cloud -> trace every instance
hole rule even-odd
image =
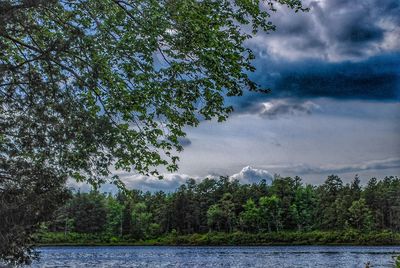
[[[266,170],[253,168],[249,166],[245,166],[239,173],[230,176],[231,179],[236,180],[237,180],[242,183],[245,184],[257,183],[264,179],[265,179],[268,184],[271,184],[273,178],[271,174]]]
[[[332,174],[356,173],[373,170],[387,170],[400,168],[400,158],[386,158],[388,159],[372,160],[360,163],[344,165],[330,165],[314,166],[306,164],[290,165],[266,165],[262,167],[281,173],[286,176],[287,174],[300,175],[318,174],[326,176]],[[170,174],[163,174],[163,179],[159,179],[155,177],[136,174],[120,173],[120,177],[129,189],[135,189],[153,192],[157,191],[174,192],[182,185],[186,183],[188,179],[194,179],[198,184],[206,177],[214,179],[220,178],[217,174],[202,177],[176,173]],[[237,180],[242,184],[247,184],[258,183],[264,179],[268,185],[272,184],[273,176],[265,169],[258,169],[250,166],[246,166],[240,172],[230,176],[230,180]],[[70,180],[67,187],[71,187],[82,192],[87,192],[92,189],[87,183],[80,183]],[[108,185],[104,185],[101,190],[103,192],[112,192],[117,190],[114,186]]]
[[[313,166],[305,164],[293,165],[266,165],[265,168],[278,171],[285,175],[286,174],[304,175],[311,174],[318,174],[322,175],[350,173],[355,173],[372,170],[377,170],[396,169],[400,168],[400,158],[389,158],[385,159],[373,160],[358,163],[343,165],[329,165]],[[163,180],[152,176],[138,175],[132,175],[126,174],[121,176],[122,180],[126,183],[127,187],[131,189],[138,189],[144,191],[150,191],[152,192],[162,190],[168,192],[172,192],[179,188],[179,186],[186,183],[188,179],[193,179],[199,183],[203,179],[207,177],[216,179],[220,176],[215,175],[211,175],[203,177],[186,175],[187,174],[172,173],[174,174],[163,174]],[[254,168],[250,166],[246,166],[239,172],[230,176],[230,180],[238,180],[240,183],[245,184],[257,183],[264,179],[269,184],[271,184],[273,180],[273,176],[265,169]]]
[[[380,170],[396,168],[400,168],[400,158],[387,158],[389,159],[377,160],[373,160],[361,163],[352,164],[348,165],[332,165],[324,166],[317,168],[306,170],[310,173],[318,173],[323,174],[330,173],[334,173],[341,174],[339,173],[357,172],[369,170]]]
[[[399,72],[400,54],[398,55],[386,55],[370,59],[357,63],[348,63],[350,62],[332,64],[320,62],[298,64],[296,69],[292,65],[282,72],[280,77],[276,79],[274,84],[275,94],[279,95],[283,95],[307,97],[329,97],[339,99],[366,99],[395,100],[399,100],[400,84],[400,76]]]
[[[138,175],[140,174],[130,175],[124,176],[121,180],[125,183],[128,188],[133,189],[138,189],[144,191],[154,191],[161,190],[169,192],[177,189],[181,185],[185,183],[188,179],[192,178],[191,176],[184,174],[172,173],[174,174],[163,174],[163,180],[153,176]]]
[[[327,165],[315,166],[306,164],[292,165],[285,165],[265,166],[270,169],[275,169],[285,173],[289,172],[289,173],[301,175],[312,174],[322,174],[326,175],[331,174],[354,173],[373,170],[400,169],[400,158],[395,157],[393,158],[382,159],[376,160],[371,160],[359,163],[347,164]]]
[[[119,176],[122,181],[124,182],[128,189],[137,189],[145,192],[148,191],[153,192],[161,190],[165,192],[174,192],[182,185],[186,183],[190,179],[194,179],[198,184],[205,178],[218,179],[220,175],[226,175],[224,174],[215,174],[202,177],[176,173],[164,173],[162,179],[153,176],[149,176],[138,174],[131,174],[126,172],[114,171],[113,173]],[[238,173],[230,176],[231,180],[236,179],[242,184],[256,183],[264,179],[270,184],[272,181],[272,177],[266,170],[256,169],[248,166],[244,168]],[[73,180],[69,180],[67,186],[82,192],[87,192],[91,190],[91,186],[86,183],[78,183]],[[99,191],[103,192],[113,192],[118,191],[116,187],[109,184],[104,184]]]
[[[140,190],[144,192],[148,191],[153,192],[161,190],[167,192],[172,192],[176,190],[180,185],[185,184],[187,180],[192,178],[198,181],[201,179],[198,177],[193,177],[185,174],[173,173],[167,173],[163,174],[163,180],[153,176],[149,176],[138,174],[134,174],[122,171],[118,171],[114,170],[113,174],[118,175],[125,184],[128,189],[135,189]],[[91,191],[92,187],[86,183],[82,182],[77,182],[74,180],[70,180],[67,182],[67,186],[79,191],[84,192]],[[108,184],[103,184],[100,190],[102,192],[114,192],[118,190],[114,185]]]
[[[314,58],[334,61],[357,60],[372,56],[400,50],[400,44],[394,40],[400,40],[400,31],[398,27],[400,23],[400,4],[398,0],[357,0],[353,1],[343,0],[329,0],[309,1],[302,1],[311,10],[305,13],[300,12],[296,14],[288,8],[279,8],[278,12],[272,15],[272,21],[277,27],[277,31],[270,34],[260,34],[249,43],[261,54],[269,54],[283,58],[293,60],[305,58]]]
[[[190,139],[185,137],[179,137],[178,140],[180,144],[184,147],[190,146],[192,143]]]
[[[257,71],[251,74],[251,78],[263,88],[268,88],[272,89],[272,94],[264,94],[248,93],[243,97],[231,100],[237,110],[254,108],[255,103],[261,104],[271,98],[315,98],[326,97],[335,99],[396,101],[400,100],[400,28],[400,2],[396,0],[358,0],[354,1],[340,0],[321,0],[317,1],[305,0],[305,6],[310,6],[310,12],[302,12],[296,13],[286,8],[281,7],[278,12],[273,14],[271,19],[277,26],[277,31],[269,34],[260,33],[247,44],[256,54],[255,66]]]
[[[254,63],[258,70],[250,77],[263,88],[271,88],[272,92],[269,94],[246,92],[244,96],[228,99],[238,113],[249,110],[254,110],[254,107],[262,107],[262,103],[267,102],[274,98],[287,99],[307,99],[313,101],[317,98],[328,98],[340,100],[361,100],[400,101],[400,53],[396,54],[387,54],[369,58],[358,62],[339,62],[333,63],[320,60],[297,61],[291,62],[283,60],[277,61],[272,60],[270,61],[259,59]]]
[[[304,101],[289,99],[278,99],[269,101],[257,103],[249,107],[248,112],[253,113],[251,114],[256,114],[264,118],[273,119],[283,116],[303,115],[310,114],[316,109],[320,107],[312,101]]]
[[[128,188],[137,189],[144,191],[156,191],[161,190],[169,192],[175,191],[181,185],[186,183],[188,179],[193,179],[198,182],[200,182],[206,177],[216,179],[218,179],[219,176],[215,174],[202,177],[176,173],[171,174],[163,174],[163,179],[159,179],[155,177],[151,176],[139,175],[128,175],[128,174],[121,176],[122,181],[126,184]],[[273,178],[269,172],[261,169],[257,169],[247,166],[242,169],[239,173],[230,176],[231,179],[237,179],[240,183],[247,184],[260,182],[263,178],[268,182],[266,183],[271,183]]]

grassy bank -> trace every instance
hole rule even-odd
[[[261,233],[255,234],[239,232],[229,233],[219,233],[215,232],[202,234],[181,235],[174,233],[167,234],[156,238],[144,240],[136,240],[125,237],[116,237],[107,235],[93,234],[65,233],[44,232],[37,235],[37,240],[39,245],[190,245],[197,246],[209,245],[213,246],[222,245],[400,245],[400,233],[396,233],[388,231],[378,232],[370,232],[368,233],[351,230],[345,231],[334,231],[288,232]]]

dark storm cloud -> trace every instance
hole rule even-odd
[[[333,63],[319,60],[277,61],[271,60],[270,62],[261,60],[256,61],[257,71],[252,75],[252,79],[258,83],[262,88],[271,88],[271,93],[267,94],[249,93],[242,97],[228,100],[232,102],[237,112],[248,112],[253,113],[257,107],[262,107],[263,103],[278,98],[293,99],[299,102],[316,98],[330,98],[344,100],[363,100],[396,101],[400,101],[400,53],[376,56],[362,61],[354,62],[349,61]]]
[[[308,58],[317,58],[332,61],[340,61],[352,59],[363,59],[367,57],[400,50],[400,45],[398,41],[400,37],[400,1],[396,0],[344,0],[330,0],[310,1],[304,0],[304,5],[310,7],[310,11],[305,13],[295,13],[282,7],[277,13],[272,14],[272,21],[277,27],[277,31],[270,34],[259,34],[253,41],[249,42],[250,46],[262,54],[271,54],[289,59]]]
[[[352,16],[350,13],[347,19],[342,20],[340,24],[334,24],[334,27],[332,27],[333,36],[338,42],[347,43],[363,43],[377,41],[381,41],[383,37],[383,30],[370,22],[365,21],[365,17],[360,14],[356,14],[356,16]],[[350,25],[350,27],[345,27],[346,25]]]
[[[400,75],[399,71],[400,55],[388,55],[374,58],[362,62],[352,63],[353,62],[337,63],[311,62],[311,63],[304,62],[297,68],[293,65],[287,67],[275,81],[273,85],[274,95],[290,95],[305,97],[329,97],[343,99],[367,99],[390,100],[398,100],[400,88]]]
[[[384,33],[388,30],[378,23],[381,18],[388,19],[387,10],[384,11],[379,9],[380,4],[376,5],[375,1],[353,1],[331,0],[323,2],[325,4],[318,4],[318,2],[313,2],[311,6],[312,12],[314,11],[316,20],[322,28],[323,35],[320,36],[329,41],[330,45],[333,45],[337,53],[344,56],[350,56],[361,57],[367,54],[372,46],[379,44],[384,40]],[[384,1],[382,2],[393,3],[393,1]]]
[[[394,0],[327,0],[311,1],[304,0],[305,6],[310,6],[310,11],[305,13],[295,13],[282,7],[271,19],[277,26],[277,31],[270,34],[261,33],[249,42],[248,46],[255,51],[257,58],[254,64],[257,69],[255,73],[251,74],[253,80],[262,87],[272,89],[272,94],[262,94],[248,93],[242,98],[227,100],[235,106],[237,112],[254,112],[254,109],[263,108],[263,103],[275,98],[296,99],[328,98],[358,100],[400,101],[400,0]],[[285,107],[290,110],[290,106]]]

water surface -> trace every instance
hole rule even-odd
[[[38,249],[42,260],[33,263],[32,267],[203,267],[269,267],[296,268],[311,267],[315,268],[362,267],[369,261],[373,267],[394,267],[394,261],[392,256],[400,254],[400,246],[394,247],[390,246],[384,247],[344,246],[278,246],[244,247],[240,246],[228,247],[185,247],[155,246],[143,247],[127,246],[109,247],[43,247]]]

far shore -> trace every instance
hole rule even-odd
[[[347,230],[345,231],[320,231],[298,232],[289,231],[285,232],[261,233],[254,233],[234,232],[230,233],[214,232],[199,234],[180,235],[175,233],[166,234],[160,237],[144,240],[137,240],[127,237],[119,237],[109,236],[102,234],[88,234],[53,232],[43,232],[37,235],[37,241],[36,245],[40,247],[57,246],[302,246],[400,246],[400,233],[388,231],[376,232],[361,232],[353,230]]]

